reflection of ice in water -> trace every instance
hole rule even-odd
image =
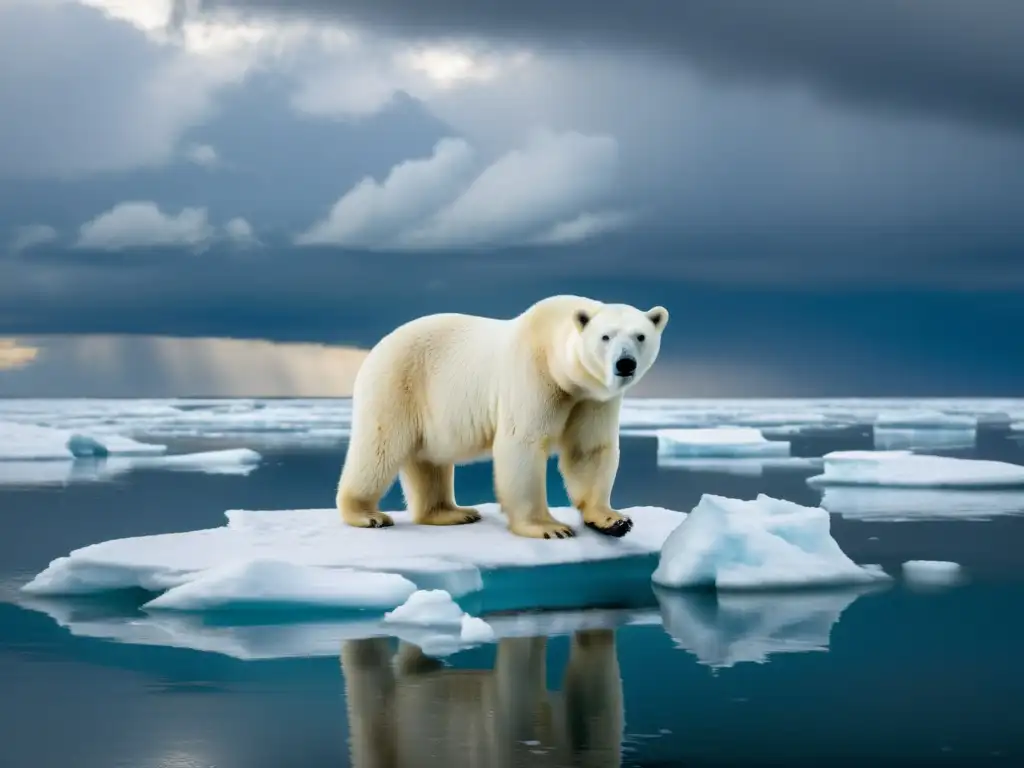
[[[831,631],[843,612],[859,597],[872,589],[863,588],[810,592],[755,594],[679,592],[655,588],[665,630],[681,648],[693,654],[701,664],[713,667],[729,667],[742,662],[766,663],[773,654],[828,651]]]
[[[392,635],[403,636],[402,629],[384,622],[377,615],[267,623],[249,621],[234,623],[218,622],[196,614],[140,614],[130,606],[95,598],[38,598],[19,595],[15,601],[24,608],[45,613],[74,636],[103,639],[126,644],[182,648],[224,655],[245,660],[337,656],[342,641]],[[566,635],[581,629],[613,628],[627,624],[658,623],[658,613],[653,610],[573,610],[484,616],[498,638]],[[414,632],[406,632],[406,640],[423,640]]]
[[[821,458],[808,457],[757,458],[753,457],[729,459],[725,458],[678,457],[658,455],[657,460],[658,467],[668,469],[676,469],[694,472],[711,472],[750,477],[760,477],[766,470],[793,471],[809,470],[814,471],[819,470],[823,463]]]
[[[939,449],[973,448],[976,442],[976,430],[972,428],[892,428],[875,426],[874,431],[874,445],[877,450]]]
[[[894,522],[916,520],[964,519],[985,520],[998,516],[1024,514],[1024,490],[980,490],[855,487],[831,487],[824,490],[821,506],[830,512],[852,519]]]

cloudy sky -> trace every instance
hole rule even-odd
[[[763,3],[494,0],[0,0],[0,370],[0,395],[343,394],[360,352],[397,324],[423,313],[455,310],[511,316],[544,295],[568,291],[646,307],[662,303],[673,312],[660,361],[643,393],[710,396],[1023,394],[1024,383],[1024,9],[1020,1],[778,0]]]

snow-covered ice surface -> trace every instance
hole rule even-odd
[[[783,457],[789,455],[790,445],[786,441],[768,441],[759,430],[751,427],[737,427],[726,426],[704,429],[666,429],[657,432],[658,448],[658,457],[701,457],[712,458],[735,457]]]
[[[233,562],[203,570],[190,579],[156,597],[144,606],[150,610],[205,611],[254,609],[258,610],[277,609],[293,610],[297,606],[309,608],[381,609],[390,607],[410,596],[416,589],[412,582],[398,574],[313,566],[266,558]]]
[[[719,593],[715,595],[656,589],[663,626],[678,646],[692,654],[704,665],[725,668],[741,663],[766,663],[773,654],[828,651],[831,632],[843,612],[862,595],[878,590],[879,586],[833,590],[775,594]]]
[[[325,570],[349,568],[385,575],[398,573],[422,588],[441,586],[456,595],[486,588],[486,574],[519,567],[604,562],[594,567],[611,568],[610,561],[655,555],[673,529],[686,517],[682,513],[655,507],[635,507],[623,511],[635,521],[629,536],[617,540],[582,527],[577,510],[556,507],[551,513],[577,529],[577,537],[565,540],[530,539],[511,535],[496,504],[478,505],[484,519],[467,526],[437,527],[413,525],[406,511],[394,513],[396,526],[386,529],[356,529],[342,524],[335,509],[264,511],[228,510],[226,525],[213,529],[113,540],[84,547],[54,561],[23,588],[34,595],[83,595],[135,588],[162,594],[157,605],[162,608],[193,608],[214,582],[218,610],[247,607],[262,600],[309,608],[309,596],[298,586],[275,592],[266,580],[249,578],[253,562],[261,562],[262,574],[274,561],[318,575],[317,606],[324,606],[331,583],[337,594],[332,605],[340,608],[346,601],[347,578],[326,575]],[[409,596],[397,589],[381,599],[378,607],[394,608]],[[520,594],[508,609],[536,607],[536,595]],[[225,576],[224,567],[240,569]],[[555,592],[564,585],[551,585]]]
[[[889,576],[876,567],[857,565],[844,553],[831,535],[829,513],[821,508],[807,507],[761,494],[754,500],[742,500],[704,494],[700,502],[664,543],[658,566],[651,579],[661,587],[682,588],[714,586],[718,589],[754,589],[808,587],[865,584],[888,580]]]
[[[808,479],[809,483],[816,485],[883,486],[898,487],[965,488],[999,488],[1024,487],[1024,467],[1004,462],[936,456],[917,455],[907,451],[837,451],[824,455],[824,472]]]
[[[148,456],[161,454],[166,451],[166,446],[143,443],[117,434],[87,434],[80,431],[30,424],[0,421],[0,461],[25,461],[66,460],[76,458],[92,458],[108,456]]]
[[[224,475],[248,475],[255,469],[263,457],[257,452],[250,449],[239,448],[170,455],[127,457],[117,456],[109,458],[38,461],[0,461],[0,485],[63,485],[78,482],[97,482],[139,469],[154,469]]]
[[[348,434],[351,424],[351,401],[346,399],[215,399],[111,400],[87,399],[0,399],[0,420],[88,432],[94,436],[113,433],[135,436],[176,437],[186,436],[233,437],[244,436],[251,441],[336,443]],[[655,434],[659,429],[727,426],[752,427],[787,435],[805,429],[824,430],[861,424],[889,428],[965,429],[976,425],[1024,421],[1024,399],[685,399],[629,399],[624,401],[621,422],[623,433]]]
[[[905,522],[919,520],[972,520],[983,521],[1006,515],[1024,515],[1024,489],[1014,490],[983,489],[979,490],[837,486],[824,488],[820,506],[847,519],[884,522]]]
[[[962,569],[958,563],[946,561],[912,560],[902,563],[902,570],[905,579],[918,584],[933,585],[948,585],[958,583],[962,578]]]

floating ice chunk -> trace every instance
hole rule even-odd
[[[256,559],[208,569],[178,586],[173,587],[143,606],[148,610],[205,611],[257,609],[262,610],[306,608],[382,609],[398,605],[415,591],[415,584],[397,574],[302,565],[271,559]]]
[[[913,560],[904,562],[902,566],[904,577],[909,581],[923,585],[947,585],[954,584],[960,581],[962,574],[960,565],[954,562],[942,561]]]
[[[448,626],[461,626],[464,612],[454,601],[449,593],[443,590],[420,590],[412,593],[404,603],[384,615],[384,620],[392,623],[439,627]]]
[[[658,439],[658,455],[678,457],[748,457],[789,456],[789,442],[766,440],[760,430],[747,427],[717,427],[708,429],[681,429],[661,430],[657,433]]]
[[[848,558],[830,533],[830,518],[827,511],[772,498],[763,494],[750,501],[705,494],[700,502],[668,538],[663,546],[659,564],[652,578],[656,585],[676,588],[710,586],[726,589],[778,588],[868,583],[889,579],[887,575],[877,569],[858,565]]]
[[[1024,467],[997,461],[918,455],[905,451],[839,451],[824,455],[824,473],[808,478],[808,483],[822,485],[850,485],[948,488],[995,488],[1024,487]]]
[[[420,590],[415,592],[402,604],[385,615],[383,621],[392,625],[402,625],[395,630],[399,636],[416,644],[432,655],[446,655],[469,645],[490,642],[496,638],[493,628],[480,618],[468,615],[455,603],[450,594],[442,590]],[[423,628],[431,631],[425,633],[410,631],[404,627]]]
[[[0,421],[0,460],[41,460],[70,459],[78,457],[95,457],[111,455],[136,456],[160,454],[166,450],[166,446],[142,443],[119,435],[92,436],[66,430],[34,425]]]
[[[159,592],[201,578],[203,574],[226,563],[271,559],[298,567],[349,568],[401,574],[422,588],[425,584],[414,571],[423,571],[431,584],[450,582],[486,592],[486,574],[512,567],[635,560],[658,552],[668,536],[686,515],[655,507],[638,507],[624,510],[634,521],[634,529],[623,539],[610,538],[581,526],[579,512],[570,508],[553,508],[553,516],[577,528],[576,538],[563,540],[528,539],[511,534],[496,503],[479,505],[483,520],[472,525],[441,527],[414,525],[407,512],[394,512],[395,526],[384,530],[358,529],[342,524],[335,509],[276,511],[228,511],[228,525],[213,529],[113,540],[84,547],[54,561],[23,589],[37,595],[85,594],[137,587]],[[522,594],[507,596],[507,609],[535,607],[537,597],[524,589]],[[242,602],[264,596],[261,589],[248,596],[240,587],[232,599]],[[568,584],[562,589],[568,594],[575,588]]]
[[[245,448],[236,448],[138,459],[134,459],[129,462],[131,469],[148,468],[196,471],[212,474],[228,474],[249,473],[263,458],[257,451]]]
[[[717,668],[728,668],[740,663],[766,663],[773,654],[828,651],[831,631],[843,612],[859,597],[875,588],[861,588],[778,594],[723,593],[706,594],[655,589],[663,625],[679,646],[697,657],[698,663]]]
[[[139,469],[159,469],[223,475],[249,475],[261,460],[260,454],[249,449],[227,449],[165,456],[115,457],[97,459],[0,461],[0,485],[62,485],[77,482],[98,482]]]
[[[908,428],[976,428],[978,421],[977,414],[951,413],[937,410],[908,408],[904,409],[882,411],[875,418],[875,425],[881,427]]]
[[[983,489],[979,490],[837,486],[825,487],[820,505],[828,511],[849,519],[892,522],[951,519],[976,520],[988,520],[1000,515],[1024,515],[1024,490]]]

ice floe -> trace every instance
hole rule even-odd
[[[167,446],[144,443],[118,435],[91,435],[70,430],[27,424],[0,421],[0,461],[37,461],[116,456],[150,456],[164,453]]]
[[[710,458],[737,457],[784,457],[789,455],[790,449],[789,443],[784,441],[768,441],[759,430],[747,427],[716,427],[705,429],[680,429],[662,430],[657,433],[659,458],[699,457]]]
[[[296,607],[308,607],[308,597],[300,587],[268,597],[266,581],[243,578],[225,579],[222,569],[229,565],[246,575],[247,563],[260,562],[265,570],[273,560],[319,578],[318,606],[331,599],[323,595],[331,583],[338,594],[334,605],[340,608],[346,598],[346,576],[327,576],[329,568],[402,575],[421,588],[443,588],[455,595],[485,589],[488,575],[533,566],[550,566],[632,559],[656,554],[671,531],[685,518],[685,514],[655,507],[638,507],[624,510],[635,522],[627,538],[613,539],[583,527],[577,510],[557,507],[552,514],[577,528],[576,538],[563,540],[530,539],[512,535],[496,504],[479,505],[483,520],[472,525],[443,527],[413,525],[407,512],[394,512],[396,526],[386,529],[356,529],[342,524],[335,509],[260,511],[228,510],[226,525],[212,529],[114,540],[84,547],[54,561],[23,588],[34,595],[90,594],[135,588],[163,594],[155,605],[167,609],[191,607],[213,579],[218,586],[217,609],[226,610],[269,599],[278,604],[289,601]],[[529,589],[507,596],[507,609],[536,607],[537,596]],[[409,596],[397,589],[381,599],[378,607],[394,608]],[[556,581],[547,592],[573,589]]]
[[[844,553],[831,535],[829,513],[821,508],[808,507],[760,494],[755,500],[741,500],[705,494],[700,502],[664,543],[658,566],[652,577],[656,585],[673,588],[712,587],[719,589],[759,589],[827,586],[871,583],[890,579],[879,567],[857,565]]]
[[[824,472],[808,479],[810,484],[910,487],[955,488],[995,488],[1024,487],[1024,467],[996,461],[920,455],[905,451],[838,451],[824,455]]]
[[[181,454],[131,457],[117,456],[97,459],[0,461],[0,485],[61,485],[79,482],[94,482],[106,480],[138,469],[151,469],[193,472],[222,475],[247,475],[256,469],[262,458],[258,452],[250,449],[239,448]]]

